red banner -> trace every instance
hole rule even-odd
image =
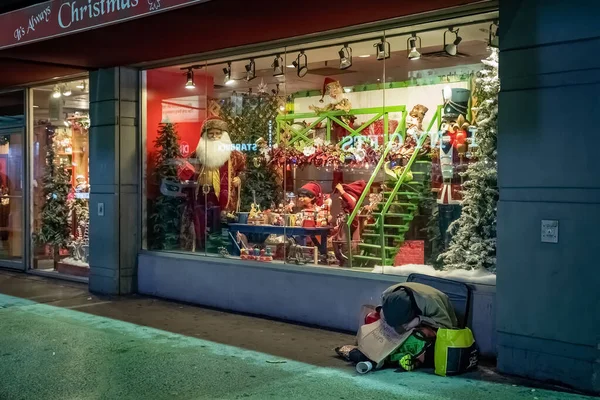
[[[5,14],[0,15],[0,49],[6,48],[100,27],[150,15],[193,4],[206,2],[211,0],[52,0]]]

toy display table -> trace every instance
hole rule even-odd
[[[313,243],[316,244],[319,249],[320,254],[327,255],[327,239],[331,226],[310,228],[267,225],[255,225],[234,223],[229,225],[229,231],[234,238],[237,232],[246,234],[250,233],[267,235],[272,234],[293,236],[297,243],[303,246],[306,246],[306,237],[310,237]]]

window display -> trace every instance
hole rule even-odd
[[[25,126],[24,112],[25,108],[25,97],[23,91],[0,93],[0,260],[12,262],[20,262],[23,258],[23,244],[22,240],[23,224],[23,153]]]
[[[316,43],[217,60],[145,71],[146,204],[146,247],[151,250],[183,251],[260,262],[349,268],[373,272],[408,264],[441,266],[441,255],[452,242],[450,225],[460,217],[466,170],[476,160],[475,117],[477,100],[473,92],[476,75],[482,68],[481,60],[488,56],[487,35],[480,31],[488,22],[458,28],[413,32],[399,30]]]
[[[33,249],[34,255],[33,269],[70,275],[87,277],[89,273],[88,257],[89,253],[89,126],[90,126],[88,80],[77,80],[33,89],[34,106],[33,111],[33,216],[32,220],[34,237]]]

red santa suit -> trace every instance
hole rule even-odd
[[[199,249],[203,248],[205,235],[220,229],[220,218],[221,212],[229,212],[236,211],[239,207],[241,185],[240,174],[245,168],[246,162],[244,154],[232,149],[232,145],[227,132],[227,122],[217,118],[210,118],[203,124],[201,137],[196,150],[196,156],[199,164],[196,168],[197,176],[196,202],[194,216],[194,226]],[[211,138],[206,134],[210,132],[220,131],[221,138]]]

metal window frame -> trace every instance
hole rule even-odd
[[[354,26],[333,30],[249,45],[228,48],[156,61],[133,64],[129,67],[139,69],[139,102],[138,109],[140,121],[138,125],[139,133],[140,153],[138,158],[140,163],[138,184],[139,190],[138,236],[138,253],[154,253],[163,254],[165,252],[148,250],[146,240],[146,233],[147,219],[145,214],[147,201],[145,177],[147,136],[146,116],[147,112],[146,105],[147,94],[145,70],[167,67],[182,64],[198,65],[205,64],[210,60],[234,57],[247,54],[264,53],[270,54],[275,49],[284,49],[283,56],[287,55],[289,49],[309,43],[330,40],[338,40],[348,36],[352,36],[383,32],[385,38],[385,30],[407,28],[407,35],[414,31],[409,28],[425,24],[437,24],[429,30],[446,29],[449,20],[458,18],[473,17],[494,13],[493,21],[498,19],[499,5],[499,0],[484,0],[476,3],[453,7]],[[493,20],[488,17],[468,23],[472,24]],[[191,255],[198,257],[207,257],[199,253]],[[385,64],[383,74],[385,80]],[[384,107],[385,105],[385,90],[384,92]]]

